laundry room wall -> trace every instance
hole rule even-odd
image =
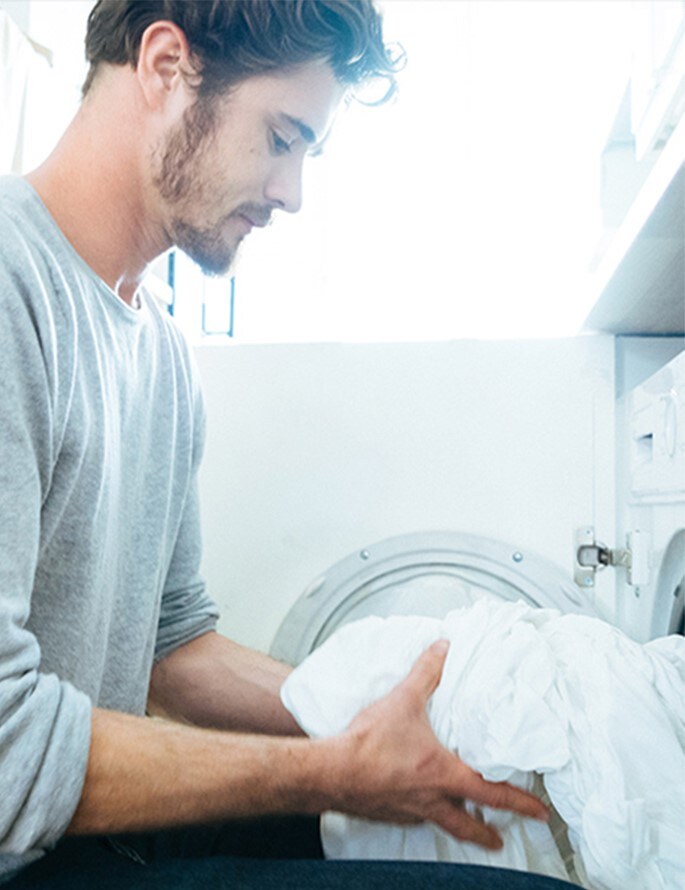
[[[83,44],[87,16],[92,4],[80,0],[0,0],[0,148],[0,173],[26,173],[41,164],[52,149],[75,112],[80,101],[80,88],[86,69]]]
[[[593,523],[602,537],[614,538],[614,337],[587,336],[541,341],[464,341],[412,344],[325,344],[198,347],[196,352],[208,405],[208,439],[200,477],[205,551],[203,572],[222,612],[220,630],[243,643],[267,649],[285,613],[307,584],[340,558],[388,536],[422,530],[452,530],[493,537],[548,557],[572,574],[574,530],[581,524]],[[606,616],[613,613],[613,579],[608,571],[598,578],[597,605]]]

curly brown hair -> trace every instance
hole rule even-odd
[[[386,46],[383,41],[381,16],[371,0],[98,0],[89,15],[85,47],[90,66],[83,88],[83,96],[89,91],[101,63],[136,66],[142,36],[147,27],[159,20],[171,21],[183,30],[188,42],[195,71],[200,75],[195,84],[199,97],[210,98],[248,77],[284,69],[319,59],[328,61],[341,84],[356,86],[378,78],[386,79],[388,88],[381,101],[390,97],[396,88],[394,75],[402,61],[402,50]]]

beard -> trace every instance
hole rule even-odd
[[[230,217],[226,217],[219,225],[208,229],[199,228],[188,223],[179,218],[171,219],[170,234],[174,244],[192,259],[206,276],[221,276],[227,273],[235,261],[241,240],[230,242],[223,233],[223,227]]]
[[[216,102],[198,99],[184,113],[182,120],[169,133],[160,150],[153,155],[153,182],[160,196],[174,212],[167,227],[167,235],[170,241],[190,257],[207,276],[220,276],[226,274],[234,263],[242,237],[229,239],[225,230],[231,219],[241,215],[265,225],[270,215],[270,209],[251,202],[242,204],[210,226],[202,227],[185,219],[183,211],[190,207],[212,206],[214,196],[213,183],[207,180],[202,163],[214,141],[216,133]]]

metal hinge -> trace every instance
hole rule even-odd
[[[574,554],[574,582],[584,588],[594,587],[595,577],[597,571],[609,566],[615,567],[619,566],[628,569],[629,576],[633,565],[633,554],[631,548],[611,549],[602,543],[595,540],[594,528],[590,526],[584,526],[576,530]],[[629,583],[633,582],[629,578]]]

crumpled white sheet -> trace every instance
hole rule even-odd
[[[371,617],[344,626],[296,668],[282,688],[282,701],[309,735],[320,738],[343,732],[358,711],[383,695],[404,678],[416,658],[436,639],[449,638],[451,645],[441,683],[428,704],[428,714],[439,740],[487,778],[530,788],[540,774],[563,835],[560,845],[550,826],[503,811],[485,810],[485,819],[499,828],[505,847],[497,853],[454,839],[432,824],[406,827],[368,821],[332,813],[324,815],[322,837],[326,857],[431,860],[485,864],[537,872],[572,880],[594,890],[681,890],[685,885],[685,638],[674,636],[639,645],[602,620],[535,608],[485,595],[473,605],[450,612],[443,620],[415,616]],[[569,842],[572,849],[565,859],[558,849]]]

